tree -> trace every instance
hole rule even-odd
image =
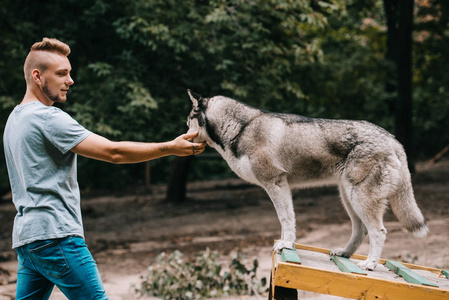
[[[193,157],[177,157],[174,162],[172,166],[172,170],[169,182],[167,188],[166,201],[174,203],[181,203],[186,200],[186,196],[187,188],[186,189],[188,175],[191,163],[192,163]]]
[[[325,26],[327,20],[324,13],[338,10],[338,5],[328,2],[318,2],[314,8],[309,1],[278,1],[276,6],[269,2],[225,1],[213,1],[208,5],[200,5],[182,8],[190,20],[188,29],[185,23],[167,24],[161,20],[171,20],[170,17],[174,12],[163,8],[174,3],[158,3],[152,7],[152,14],[164,14],[169,16],[148,22],[146,18],[138,19],[134,18],[120,24],[120,31],[143,45],[150,45],[153,52],[159,52],[159,48],[163,49],[164,54],[172,52],[175,60],[179,58],[179,68],[197,76],[192,83],[192,88],[204,89],[203,85],[212,88],[212,93],[232,93],[234,97],[248,98],[248,101],[259,101],[258,105],[275,110],[285,109],[290,102],[304,98],[301,88],[297,81],[301,64],[305,61],[313,60],[320,55],[320,47],[316,39],[310,38],[310,34]],[[176,202],[184,201],[190,159],[176,159],[174,165],[167,193],[167,199]],[[137,29],[138,34],[129,31],[129,28]],[[155,44],[153,40],[162,40],[161,44]],[[147,32],[152,33],[153,37],[142,34]],[[180,83],[187,78],[179,78]],[[130,21],[137,26],[130,26]],[[197,35],[192,38],[192,31]],[[291,99],[288,103],[285,98]],[[177,45],[173,50],[173,45]]]
[[[1,37],[0,42],[0,128],[4,124],[9,113],[22,97],[25,90],[22,67],[25,56],[31,44],[45,36],[60,38],[73,48],[70,56],[75,84],[71,89],[65,109],[87,128],[114,140],[161,141],[171,139],[185,131],[185,122],[191,104],[186,93],[188,88],[207,97],[219,94],[226,95],[267,110],[304,114],[312,117],[366,119],[391,131],[404,124],[398,116],[396,123],[392,115],[404,110],[406,121],[412,106],[398,104],[399,74],[399,67],[393,57],[407,58],[403,55],[386,53],[386,49],[393,50],[394,46],[385,47],[388,35],[398,30],[385,30],[385,5],[393,5],[395,12],[391,18],[399,26],[399,5],[405,1],[362,0],[290,1],[160,0],[76,0],[56,1],[3,0],[0,10]],[[449,2],[442,0],[417,0],[413,60],[414,66],[412,95],[402,92],[401,97],[413,102],[413,147],[416,156],[432,156],[449,143],[449,121],[447,108],[449,104],[448,74],[445,67],[449,62]],[[81,187],[119,189],[127,185],[143,184],[144,165],[117,166],[79,158],[79,178]],[[195,179],[221,175],[230,173],[225,164],[217,160],[196,160],[188,176]],[[165,158],[151,162],[152,182],[166,182],[170,175],[170,165],[175,158]],[[9,188],[5,163],[0,161],[0,191]],[[391,79],[391,89],[385,88],[385,78]],[[399,40],[390,36],[389,43]]]
[[[414,135],[415,139],[414,148],[420,159],[432,157],[449,143],[449,109],[449,91],[448,87],[449,77],[447,70],[449,63],[449,2],[444,0],[418,0],[416,4],[415,28],[414,33],[414,72],[413,76],[414,94]]]
[[[412,36],[413,14],[413,1],[409,0],[384,0],[384,4],[387,23],[387,49],[386,56],[387,60],[391,61],[393,66],[392,79],[388,78],[387,88],[388,92],[396,92],[397,98],[393,107],[395,114],[395,126],[396,138],[402,143],[409,158],[409,166],[412,171],[414,169],[411,160],[413,147],[412,140]]]

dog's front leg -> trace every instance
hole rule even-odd
[[[283,176],[273,181],[267,182],[263,186],[273,203],[277,213],[281,226],[282,234],[281,239],[276,242],[273,249],[274,250],[278,251],[284,248],[293,248],[296,240],[296,222],[292,199],[291,190],[286,177]]]

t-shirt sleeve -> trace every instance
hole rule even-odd
[[[86,138],[92,133],[82,126],[68,114],[57,108],[55,108],[49,112],[45,122],[44,133],[45,137],[60,151],[64,154],[70,150]]]

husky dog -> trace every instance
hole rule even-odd
[[[383,224],[383,216],[389,202],[392,210],[405,228],[418,237],[424,237],[429,232],[423,216],[415,201],[405,152],[401,144],[387,131],[366,121],[315,119],[298,115],[273,113],[260,110],[223,96],[204,98],[188,90],[193,106],[188,118],[189,131],[199,131],[199,135],[195,138],[195,142],[206,142],[218,151],[235,173],[243,179],[265,189],[273,203],[282,228],[282,236],[274,246],[274,251],[293,247],[296,239],[296,223],[292,200],[291,188],[331,185],[338,185],[341,200],[352,222],[352,234],[349,241],[345,247],[332,250],[331,255],[351,257],[368,233],[370,243],[368,256],[366,260],[359,263],[359,267],[366,270],[374,270],[380,257],[387,231]]]

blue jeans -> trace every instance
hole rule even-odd
[[[55,284],[68,299],[108,299],[96,264],[83,238],[71,236],[65,238],[41,241],[37,241],[23,246],[16,249],[18,256],[18,272],[17,279],[16,300],[23,299],[49,299],[51,293]]]

